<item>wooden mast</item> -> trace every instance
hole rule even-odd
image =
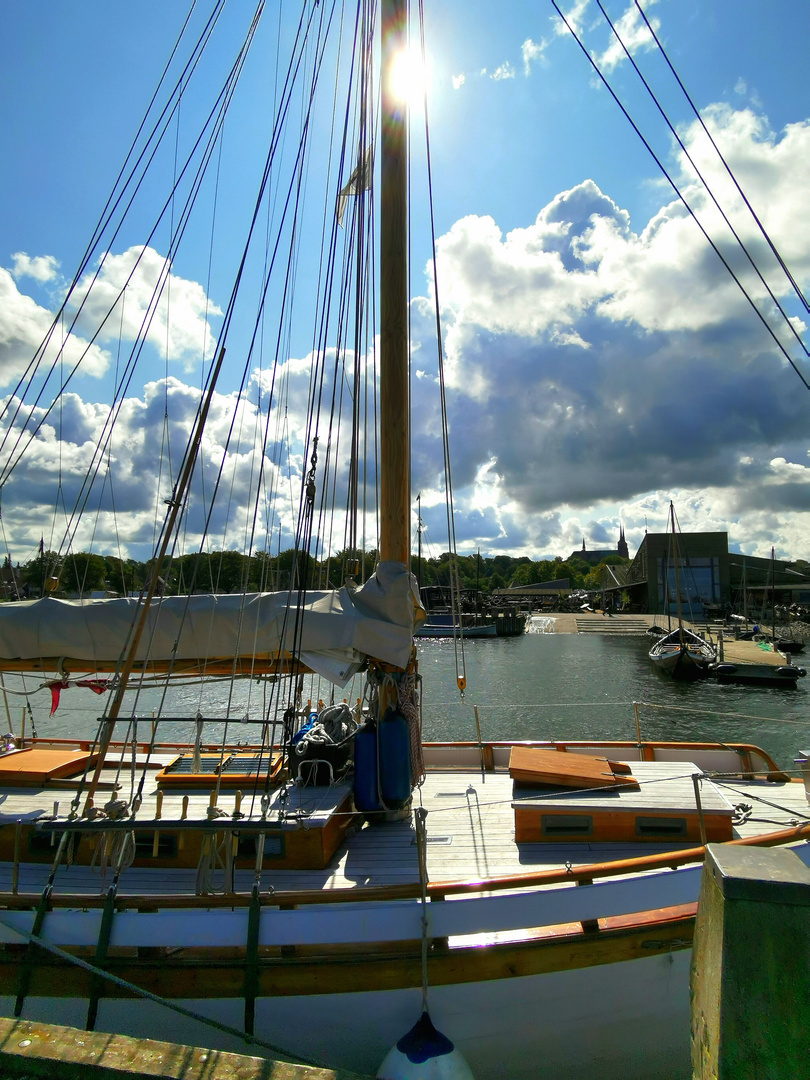
[[[392,78],[397,56],[406,49],[407,0],[383,0],[381,10],[382,42],[382,78],[380,318],[380,479],[381,518],[380,560],[410,564],[410,485],[407,233],[407,104],[397,96]]]
[[[771,586],[772,608],[772,642],[774,650],[776,649],[776,602],[775,579],[775,549],[772,545],[771,560]]]
[[[675,585],[677,618],[678,622],[679,642],[682,653],[684,650],[684,640],[679,573],[679,554],[677,545],[676,530],[674,514],[674,505],[671,500],[670,507],[670,514],[673,544]]]

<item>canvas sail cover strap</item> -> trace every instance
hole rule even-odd
[[[309,592],[299,612],[287,592],[163,597],[153,601],[136,662],[196,662],[203,669],[208,658],[249,660],[258,656],[273,656],[292,649],[297,616],[300,622],[296,636],[299,657],[308,667],[339,685],[345,685],[367,656],[404,668],[411,655],[414,624],[424,618],[414,577],[402,563],[381,563],[374,574],[362,587]],[[69,665],[84,664],[87,670],[109,670],[120,660],[139,606],[135,598],[70,601],[47,597],[39,600],[0,605],[0,667],[13,671],[15,663],[50,658],[66,658]]]

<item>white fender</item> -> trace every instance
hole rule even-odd
[[[396,1044],[388,1053],[377,1072],[377,1080],[475,1080],[464,1058],[449,1039],[435,1028],[428,1014],[425,1010],[415,1025]]]

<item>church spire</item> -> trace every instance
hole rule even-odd
[[[617,549],[619,555],[625,558],[629,558],[629,552],[624,533],[623,525],[620,525],[620,534]]]

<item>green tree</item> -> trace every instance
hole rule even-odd
[[[292,548],[281,552],[275,560],[276,579],[278,583],[276,587],[281,590],[313,587],[312,582],[317,580],[316,572],[318,563],[306,552],[297,552]]]
[[[207,552],[195,552],[181,557],[177,562],[177,584],[178,592],[182,594],[191,593],[209,593],[214,591],[214,583],[210,557]]]
[[[112,556],[104,556],[105,568],[105,579],[110,589],[124,595],[135,589],[135,569],[137,564],[132,560],[125,560]]]
[[[215,591],[227,593],[242,591],[247,585],[247,568],[245,556],[240,552],[229,550],[220,552],[214,552],[211,556],[211,568],[214,579]]]
[[[41,595],[44,584],[49,577],[57,577],[61,566],[61,558],[55,551],[45,550],[42,555],[38,555],[34,558],[22,564],[20,571],[22,584],[28,587],[30,595],[35,596]]]
[[[523,564],[516,568],[512,581],[512,587],[532,584],[531,575],[534,569],[534,564]]]
[[[67,593],[77,593],[81,596],[86,596],[89,592],[103,588],[105,583],[107,566],[104,557],[90,553],[81,552],[69,554],[65,559],[60,575],[60,585]]]

